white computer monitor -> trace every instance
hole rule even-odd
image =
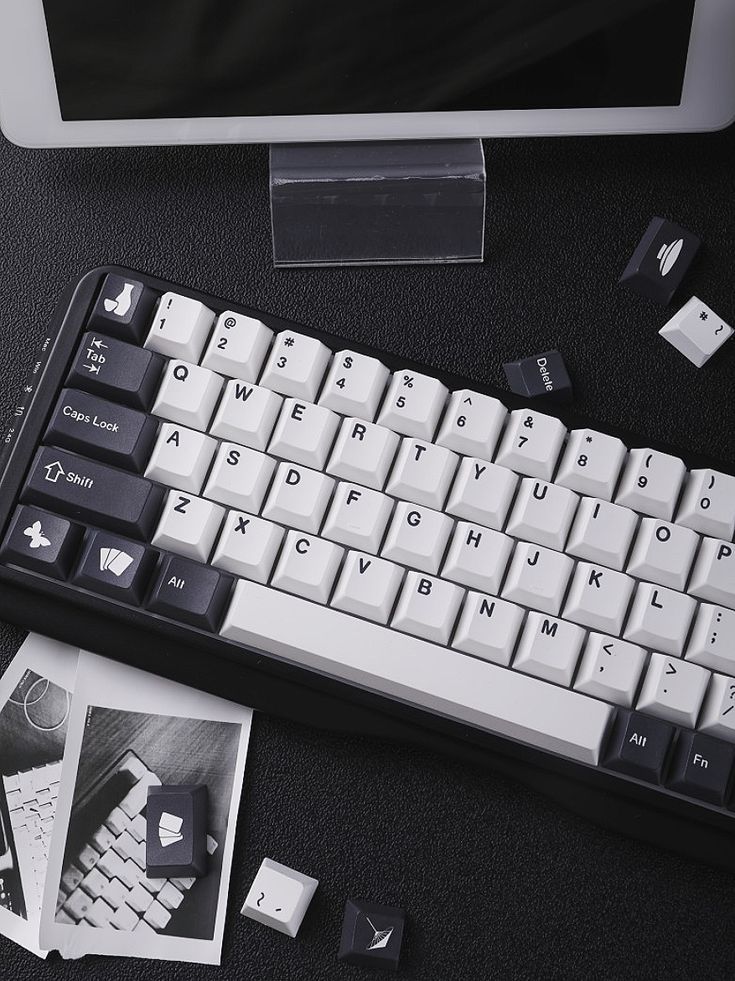
[[[725,126],[735,118],[735,0],[358,0],[0,0],[0,123],[8,139],[35,147],[151,144],[405,139],[711,130]]]

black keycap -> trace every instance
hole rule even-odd
[[[156,418],[138,410],[118,405],[85,392],[65,388],[60,395],[44,438],[44,442],[69,449],[126,469],[141,471],[148,460],[155,441],[158,425]]]
[[[55,448],[43,447],[38,449],[22,494],[22,500],[68,516],[80,522],[98,526],[139,539],[150,539],[162,506],[165,490],[142,478]]]
[[[154,306],[158,297],[154,292],[138,281],[110,274],[106,276],[88,322],[88,327],[99,330],[121,339],[136,342],[142,341],[150,326]]]
[[[370,903],[360,899],[348,899],[345,908],[338,958],[361,967],[397,971],[400,955],[406,916],[405,911],[401,909]]]
[[[232,578],[219,572],[213,568],[182,557],[168,556],[164,560],[152,591],[148,606],[153,611],[174,619],[211,631],[218,631],[225,605],[229,596]]]
[[[671,788],[687,795],[722,806],[727,798],[731,774],[735,757],[735,748],[730,744],[706,735],[689,732],[682,732],[679,737],[674,751],[670,777],[668,782]]]
[[[138,409],[149,410],[153,403],[164,361],[152,352],[94,332],[85,333],[81,341],[67,380],[68,387],[84,389],[89,392]]]
[[[65,519],[30,506],[18,506],[15,512],[0,550],[0,561],[36,571],[62,580],[67,577],[77,553],[83,529]]]
[[[90,530],[87,535],[77,569],[72,578],[75,584],[124,602],[137,605],[141,602],[157,558],[157,552],[140,544],[104,531]]]
[[[207,865],[206,839],[208,816],[208,791],[205,785],[162,785],[149,787],[146,808],[146,875],[150,878],[191,877],[197,878],[206,875]]]
[[[620,711],[617,717],[610,740],[606,765],[612,769],[655,783],[660,783],[668,750],[674,734],[674,728],[664,721],[637,713]]]
[[[659,217],[654,217],[635,250],[619,281],[624,286],[663,305],[668,305],[691,265],[701,245],[699,238],[677,224]]]
[[[572,384],[562,356],[557,350],[547,352],[502,365],[510,387],[515,394],[530,398],[542,398],[551,403],[562,403],[571,401],[573,397]]]

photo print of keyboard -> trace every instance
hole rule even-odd
[[[124,268],[108,267],[92,271],[68,292],[8,434],[0,487],[0,616],[27,627],[39,623],[57,637],[259,708],[312,724],[414,740],[512,774],[601,823],[734,870],[732,777],[735,737],[735,480],[731,466],[583,419],[565,407],[540,410],[516,396]]]

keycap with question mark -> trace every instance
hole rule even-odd
[[[291,937],[296,936],[318,884],[317,880],[265,857],[262,863],[248,893],[241,911],[243,915],[266,925]]]

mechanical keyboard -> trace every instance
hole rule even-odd
[[[601,823],[732,869],[733,773],[735,749],[735,477],[730,467],[590,422],[563,408],[543,409],[512,395],[123,268],[107,267],[90,272],[64,297],[8,430],[0,486],[0,616],[247,704],[313,724],[415,740],[516,776]]]

